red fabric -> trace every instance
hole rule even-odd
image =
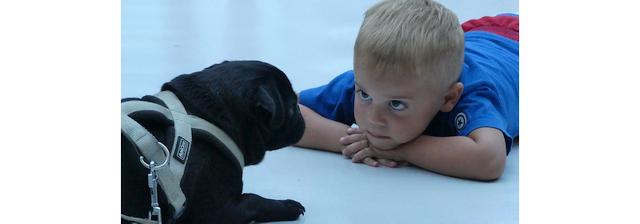
[[[519,42],[519,16],[514,16],[504,15],[502,16],[486,16],[479,19],[475,19],[465,22],[461,25],[464,32],[473,31],[484,31],[494,33]]]

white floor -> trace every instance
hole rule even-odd
[[[286,73],[297,91],[325,84],[334,76],[352,67],[352,53],[353,43],[364,12],[374,1],[311,0],[307,1],[283,0],[174,1],[166,0],[122,0],[122,56],[121,91],[122,97],[138,97],[157,92],[163,83],[180,74],[194,72],[224,60],[262,60],[278,67]],[[370,167],[343,159],[341,155],[293,147],[288,147],[268,154],[264,162],[257,166],[246,168],[245,179],[245,191],[257,193],[267,197],[296,199],[305,205],[308,213],[293,223],[518,223],[518,148],[513,148],[508,158],[505,173],[498,181],[486,183],[453,178],[410,167],[394,169]],[[514,0],[442,0],[441,2],[457,13],[461,21],[506,12],[518,13],[518,2]]]
[[[335,223],[473,223],[518,223],[518,159],[519,151],[517,147],[513,148],[508,158],[505,172],[501,178],[494,182],[480,182],[448,177],[413,167],[391,168],[375,168],[360,164],[355,164],[338,154],[293,147],[289,147],[268,153],[263,162],[257,166],[245,168],[245,192],[251,192],[276,199],[290,198],[301,202],[307,210],[306,215],[294,223],[316,223],[320,224]]]

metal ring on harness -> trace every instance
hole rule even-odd
[[[165,161],[160,165],[154,167],[156,168],[153,169],[158,169],[163,167],[164,166],[168,163],[170,157],[170,153],[168,149],[163,143],[159,142],[157,142],[161,147],[166,157]],[[145,162],[143,156],[140,156],[140,161],[144,167],[145,166],[147,169],[151,169],[150,168],[149,164]]]

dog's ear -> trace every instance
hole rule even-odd
[[[259,119],[263,119],[268,126],[269,124],[269,128],[279,127],[283,125],[285,119],[282,113],[278,113],[278,108],[282,106],[282,102],[277,93],[272,93],[263,87],[265,86],[261,86],[257,89],[255,98],[256,102],[256,106],[259,114]]]
[[[212,65],[207,67],[204,69],[203,70],[211,69],[212,68],[225,63],[230,62],[226,60],[222,61],[221,63],[215,64]]]

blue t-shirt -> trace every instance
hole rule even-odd
[[[463,92],[459,101],[451,112],[438,112],[424,132],[425,135],[438,136],[466,136],[476,129],[483,127],[491,127],[501,130],[505,136],[506,152],[509,153],[513,139],[519,135],[519,44],[515,41],[492,33],[481,31],[465,32],[465,41],[464,64],[459,81],[464,85]],[[300,103],[310,108],[325,118],[337,121],[349,125],[355,123],[354,112],[354,72],[350,70],[334,78],[329,84],[302,91],[300,95]]]

